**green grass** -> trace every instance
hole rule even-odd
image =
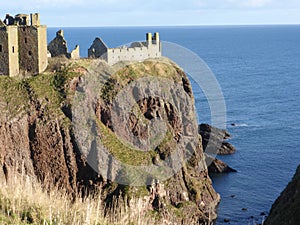
[[[19,115],[28,114],[34,110],[38,110],[46,118],[57,118],[64,125],[69,126],[70,122],[68,118],[66,118],[61,108],[64,106],[71,107],[71,102],[74,92],[68,86],[72,79],[80,76],[81,74],[75,70],[81,67],[78,65],[72,65],[54,73],[46,73],[28,78],[20,79],[12,78],[4,76],[0,76],[0,108],[5,111],[9,120]]]
[[[42,105],[46,106],[49,114],[57,115],[61,115],[61,107],[64,102],[69,100],[69,95],[73,95],[68,88],[67,90],[67,84],[74,78],[79,76],[79,74],[75,72],[72,72],[70,68],[65,68],[64,70],[56,72],[55,74],[41,74],[37,76],[29,78],[27,81],[33,95],[32,97],[36,100]]]
[[[181,75],[183,75],[180,69],[174,65],[167,61],[163,62],[159,62],[150,60],[145,61],[140,63],[129,64],[115,72],[106,83],[102,89],[101,94],[102,99],[107,103],[111,102],[120,90],[127,85],[132,82],[140,78],[147,77],[156,77],[168,79],[172,82],[178,83],[183,81]]]
[[[114,132],[113,132],[101,122],[99,121],[98,120],[98,125],[101,137],[101,140],[103,144],[107,147],[111,154],[123,163],[134,166],[149,165],[152,163],[152,158],[157,154],[153,151],[141,151],[137,149],[134,148],[128,144],[118,138]]]
[[[0,105],[1,109],[2,107],[7,111],[11,118],[24,111],[28,109],[29,105],[29,96],[25,88],[25,84],[24,81],[17,80],[9,77],[0,76],[0,103],[3,103]]]

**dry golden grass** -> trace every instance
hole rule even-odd
[[[0,224],[79,224],[108,224],[103,217],[100,198],[82,198],[78,197],[75,201],[72,202],[67,194],[61,190],[53,189],[49,192],[45,191],[41,184],[32,177],[28,176],[23,173],[14,172],[14,176],[6,181],[4,176],[0,176],[1,189],[0,190]]]
[[[101,199],[101,193],[91,196],[85,198],[78,196],[72,201],[65,191],[59,190],[54,188],[47,192],[38,181],[34,178],[25,174],[24,172],[13,172],[14,175],[6,181],[5,176],[0,172],[0,225],[7,224],[16,224],[23,225],[27,224],[60,225],[64,224],[73,225],[88,225],[97,224],[101,225],[118,224],[135,224],[139,225],[150,224],[154,224],[154,220],[150,218],[148,219],[143,216],[141,212],[131,212],[127,207],[121,208],[115,208],[108,218],[104,218],[104,214],[103,203]]]

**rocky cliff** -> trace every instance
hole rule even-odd
[[[133,212],[138,211],[145,216],[150,215],[162,224],[207,224],[216,218],[215,210],[220,198],[213,188],[205,163],[201,141],[196,123],[193,119],[194,111],[194,100],[189,81],[183,71],[171,62],[165,59],[160,59],[125,65],[117,65],[113,68],[108,67],[105,63],[95,60],[65,61],[53,61],[45,74],[22,80],[16,80],[6,77],[0,77],[0,105],[1,109],[0,122],[0,175],[4,176],[8,182],[16,169],[25,169],[26,173],[35,176],[47,187],[57,186],[74,196],[79,192],[86,194],[94,190],[101,190],[103,200],[107,216],[114,222],[118,222],[113,213],[116,208],[129,207]],[[128,186],[124,183],[109,181],[108,177],[117,182],[119,177],[132,184],[129,167],[118,167],[114,170],[109,160],[92,148],[83,149],[78,138],[78,132],[74,128],[74,108],[78,101],[73,102],[77,92],[81,93],[87,83],[94,83],[86,77],[90,76],[102,85],[90,101],[95,118],[93,124],[94,133],[112,157],[116,158],[127,165],[161,168],[166,161],[171,165],[172,176],[160,182],[152,173],[147,173],[147,182],[143,185]],[[139,100],[127,118],[121,114],[114,117],[114,100],[119,92],[134,81],[145,77],[145,74],[170,80],[172,84],[167,87],[169,91],[179,92],[179,97],[185,92],[184,99],[167,100],[157,97],[145,97],[145,93],[153,91],[144,87],[143,91],[136,92]],[[163,138],[152,137],[149,128],[160,130],[159,123],[151,127],[153,119],[164,122],[166,130]],[[145,147],[145,152],[137,151],[127,144],[124,139],[137,146]],[[97,168],[90,164],[89,157],[97,158]],[[178,158],[184,157],[188,154],[187,161],[180,161],[180,166],[176,167]],[[149,145],[148,139],[158,139],[157,145]],[[176,105],[180,105],[180,100],[185,100],[182,110],[177,110]],[[88,127],[89,120],[83,120],[82,129]],[[120,129],[116,129],[116,124],[120,124],[127,123]],[[103,165],[107,165],[105,173],[100,172]],[[85,96],[89,94],[85,89]],[[114,122],[111,118],[117,118]],[[188,153],[184,151],[188,147]]]
[[[277,200],[275,202],[272,207],[269,215],[266,220],[264,224],[267,225],[296,225],[300,224],[300,170],[300,166],[298,166],[297,170],[292,180],[281,194]]]

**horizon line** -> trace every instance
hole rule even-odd
[[[300,23],[294,23],[296,24],[290,23],[285,23],[279,24],[281,23],[275,24],[269,24],[265,23],[267,24],[202,24],[196,25],[190,24],[184,25],[186,24],[180,25],[109,25],[89,26],[46,26],[49,28],[56,28],[60,27],[65,28],[106,28],[110,27],[111,28],[115,27],[116,28],[135,27],[220,27],[247,26],[300,26]]]

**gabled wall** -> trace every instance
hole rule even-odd
[[[91,46],[88,50],[88,57],[91,58],[100,58],[104,60],[107,60],[107,56],[108,48],[101,38],[97,37],[93,42],[93,44]]]

